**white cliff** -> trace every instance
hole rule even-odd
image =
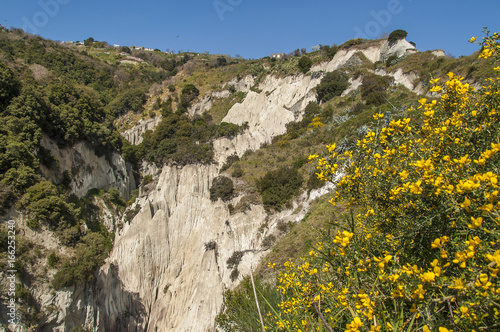
[[[411,54],[417,51],[415,47],[404,39],[399,40],[392,45],[391,46],[386,38],[375,42],[370,46],[366,47],[361,44],[360,47],[353,46],[347,49],[341,49],[338,51],[330,62],[318,64],[312,67],[311,71],[324,71],[328,72],[333,71],[343,66],[358,52],[363,54],[367,59],[373,63],[387,60],[392,55],[396,55],[399,57]]]
[[[57,167],[48,168],[43,165],[40,166],[40,170],[45,177],[53,182],[60,182],[63,178],[63,173],[66,172],[71,176],[70,193],[80,197],[85,196],[88,191],[93,188],[103,189],[107,190],[112,187],[118,189],[120,196],[125,198],[129,197],[131,190],[136,187],[131,166],[126,163],[120,154],[114,152],[109,156],[97,156],[91,146],[87,143],[82,141],[75,144],[71,147],[59,148],[55,142],[43,136],[40,145],[49,150],[52,156],[56,159]]]
[[[266,76],[258,86],[260,93],[249,91],[243,102],[234,105],[222,121],[241,125],[247,123],[249,128],[244,134],[232,139],[221,139],[214,142],[215,157],[216,163],[222,164],[229,155],[236,154],[241,157],[247,149],[256,150],[263,144],[268,143],[276,136],[286,133],[286,124],[296,120],[300,120],[302,116],[301,112],[309,102],[316,100],[316,94],[313,90],[320,82],[322,78],[313,78],[309,75],[280,77]]]
[[[140,144],[143,141],[142,134],[148,130],[154,130],[157,124],[161,121],[161,116],[156,116],[158,117],[141,120],[138,124],[122,133],[122,136],[128,140],[131,144],[136,145]]]

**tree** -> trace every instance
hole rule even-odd
[[[388,76],[381,76],[370,73],[363,78],[363,82],[361,88],[361,93],[362,97],[366,99],[366,105],[373,105],[377,106],[383,104],[386,99],[387,92],[386,92],[392,81],[392,77]]]
[[[258,189],[261,194],[264,205],[278,209],[280,209],[291,200],[294,195],[297,194],[303,182],[303,179],[296,168],[284,167],[267,172],[262,178],[257,181],[257,185]]]
[[[327,45],[321,47],[322,52],[323,56],[326,56],[327,58],[332,59],[335,55],[337,52],[339,47],[335,44],[331,46],[331,47]]]
[[[75,284],[80,284],[86,282],[90,282],[94,280],[94,273],[103,263],[108,254],[110,245],[109,240],[99,233],[91,232],[83,237],[82,241],[76,247],[76,252],[74,258],[65,260],[62,264],[61,269],[53,276],[52,285],[56,290],[64,287],[68,287]]]
[[[210,197],[212,201],[217,201],[220,197],[223,201],[227,201],[231,199],[233,194],[234,189],[233,182],[230,178],[223,176],[219,176],[214,179],[210,188]]]
[[[389,44],[391,45],[398,41],[399,40],[404,39],[407,37],[407,33],[406,31],[401,29],[397,29],[397,30],[392,31],[388,38]]]
[[[197,98],[199,94],[199,90],[193,84],[189,83],[184,86],[182,90],[181,95],[180,106],[182,107],[181,111],[186,111],[187,109],[190,105],[192,101]]]
[[[0,112],[2,112],[8,105],[13,98],[19,95],[21,88],[21,84],[16,77],[12,70],[4,64],[0,62]]]
[[[328,73],[322,80],[316,89],[317,93],[317,98],[318,102],[325,102],[331,99],[336,96],[340,96],[345,89],[349,86],[348,80],[348,76],[339,70],[337,70]]]
[[[298,64],[298,66],[301,71],[301,72],[306,73],[309,71],[312,66],[312,60],[308,57],[305,55],[304,55],[300,57]]]
[[[79,213],[72,204],[67,203],[64,196],[58,192],[57,188],[48,181],[42,181],[27,189],[27,193],[22,198],[19,202],[19,207],[25,208],[27,213],[30,218],[48,223],[51,226],[56,229],[62,230],[71,226],[75,223]]]
[[[92,46],[94,43],[94,38],[90,37],[88,39],[84,40],[84,45],[87,46]]]

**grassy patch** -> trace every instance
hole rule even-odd
[[[209,112],[212,116],[215,123],[219,124],[222,120],[227,114],[230,108],[237,103],[241,103],[244,99],[246,97],[246,93],[242,92],[234,92],[229,97],[225,98],[214,98],[212,106]]]
[[[310,251],[317,241],[319,231],[326,231],[330,228],[329,223],[339,216],[344,211],[344,207],[339,205],[334,209],[328,201],[334,196],[333,192],[320,198],[312,205],[310,210],[301,222],[293,223],[288,226],[288,233],[284,235],[262,261],[256,271],[256,273],[265,279],[274,274],[274,271],[267,266],[268,263],[275,263],[279,270],[289,258],[295,263],[300,263],[299,257],[307,256]]]

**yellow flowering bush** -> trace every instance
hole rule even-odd
[[[283,297],[278,312],[273,313],[277,330],[312,331],[474,331],[500,329],[500,281],[498,275],[500,267],[500,203],[498,178],[500,173],[500,77],[487,80],[482,88],[476,91],[459,76],[449,73],[447,81],[430,80],[432,97],[422,99],[408,112],[409,117],[386,119],[384,114],[375,114],[372,129],[357,144],[357,150],[338,153],[335,144],[328,145],[326,156],[313,155],[308,158],[317,164],[317,177],[326,181],[334,181],[341,174],[333,204],[344,202],[350,210],[324,237],[298,266],[289,260],[278,277],[277,286]],[[500,57],[499,34],[483,37],[481,58]]]

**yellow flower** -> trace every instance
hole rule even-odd
[[[433,92],[440,92],[442,91],[442,87],[437,85],[433,87],[428,91]]]
[[[425,291],[423,288],[424,287],[420,284],[419,284],[416,290],[413,291],[412,299],[413,298],[424,299]]]
[[[483,219],[482,217],[478,217],[478,218],[471,217],[472,223],[468,225],[468,227],[474,229],[480,227],[482,225]]]
[[[360,318],[358,317],[354,317],[354,319],[351,323],[346,325],[347,329],[346,332],[355,332],[359,331],[359,328],[363,326],[363,323],[362,323]]]
[[[466,196],[465,199],[463,203],[462,202],[461,207],[466,208],[468,208],[471,204],[471,202]]]
[[[470,37],[472,38],[468,41],[471,43],[474,43],[476,41],[476,37]]]
[[[434,282],[436,276],[434,272],[424,272],[420,277],[420,279],[424,282]]]

